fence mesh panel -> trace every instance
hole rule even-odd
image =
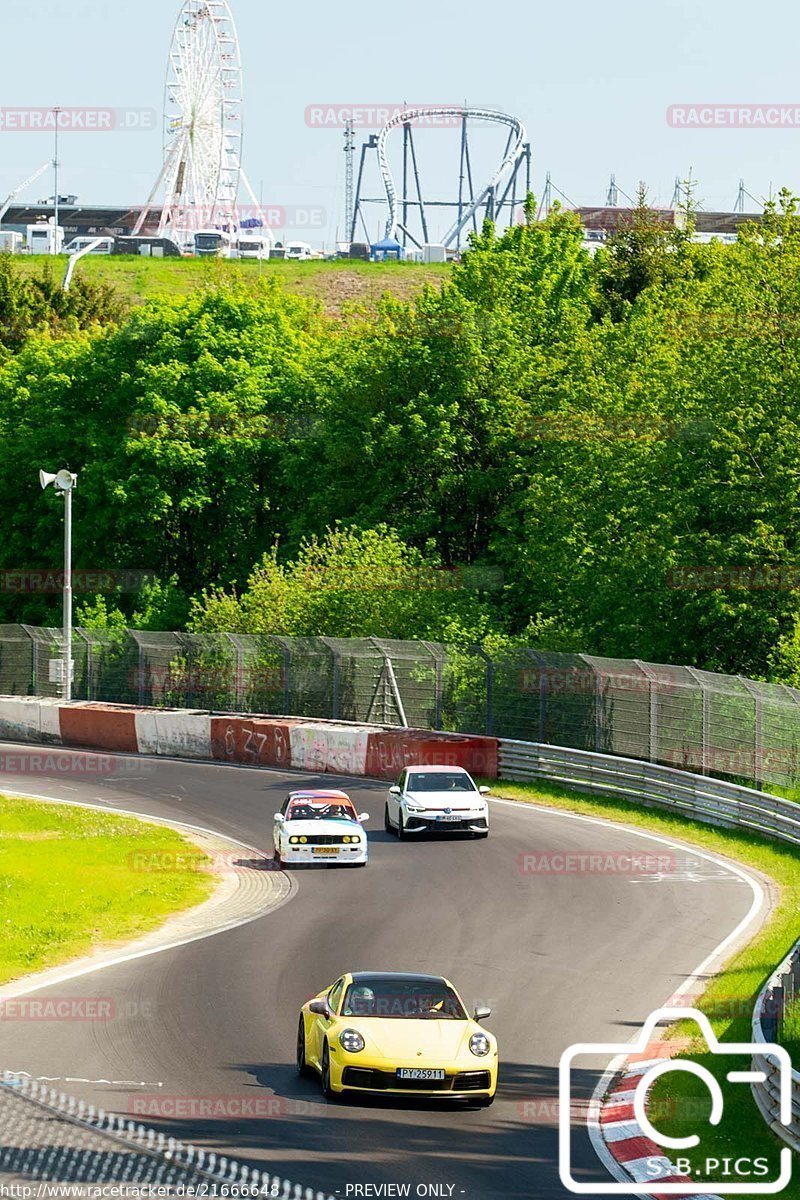
[[[800,781],[800,690],[684,667],[512,646],[491,655],[482,649],[370,637],[357,639],[76,629],[74,640],[74,698],[145,705],[262,713],[480,733],[621,755],[761,785],[795,787]],[[0,625],[0,694],[59,696],[62,641],[60,629]]]

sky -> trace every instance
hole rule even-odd
[[[255,0],[230,0],[239,30],[244,69],[244,165],[257,195],[297,223],[288,233],[328,247],[343,233],[345,160],[342,128],[310,126],[307,109],[462,103],[503,109],[523,121],[533,152],[533,190],[540,196],[548,169],[557,188],[576,204],[604,204],[611,172],[628,196],[645,180],[651,203],[669,205],[676,176],[698,180],[696,196],[706,209],[732,209],[741,179],[756,200],[784,185],[800,191],[800,80],[797,69],[800,5],[778,0],[763,17],[739,0],[703,0],[702,4],[663,0],[657,6],[622,0],[607,8],[584,0],[547,5],[506,0],[499,7],[411,0],[393,9],[362,0],[340,5],[314,0],[284,8]],[[164,75],[178,0],[146,0],[110,5],[107,0],[37,0],[34,13],[29,4],[5,0],[0,31],[3,66],[0,82],[0,109],[66,107],[143,109],[157,114],[149,130],[64,133],[61,142],[61,194],[74,193],[86,204],[142,204],[161,166]],[[417,135],[425,196],[444,199],[456,194],[458,178],[458,131],[435,127]],[[49,134],[2,128],[0,132],[0,199],[54,154]],[[750,115],[751,127],[730,128],[731,119],[715,111],[704,127],[670,124],[667,112],[675,105],[709,109],[783,105],[780,128],[767,128]],[[488,179],[500,157],[504,138],[491,129],[477,131],[473,143],[475,175]],[[20,197],[33,202],[53,194],[49,174]],[[385,209],[370,207],[369,232],[379,233]],[[376,173],[368,193],[381,192]],[[391,159],[396,165],[399,140],[393,141]],[[358,129],[358,147],[371,130]]]

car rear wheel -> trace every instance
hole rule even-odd
[[[302,1077],[309,1077],[312,1073],[306,1061],[305,1034],[305,1025],[302,1015],[298,1025],[297,1048],[297,1053],[296,1057],[298,1074]]]
[[[327,1042],[323,1046],[321,1074],[321,1084],[323,1097],[329,1101],[336,1099],[336,1094],[333,1090],[331,1085],[330,1068],[330,1054]]]

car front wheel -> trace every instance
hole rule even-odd
[[[389,813],[388,801],[385,806],[384,821],[384,825],[386,833],[395,834],[397,829],[391,824]]]
[[[331,1085],[330,1066],[330,1055],[327,1041],[323,1048],[321,1073],[321,1083],[322,1093],[325,1099],[330,1101],[336,1099],[336,1094],[333,1090]]]
[[[400,809],[398,819],[397,835],[400,840],[406,840],[408,836],[407,831],[406,833],[404,818],[402,809]]]
[[[301,1015],[298,1028],[296,1061],[298,1074],[302,1077],[308,1077],[311,1073],[306,1060],[305,1033],[305,1023]]]

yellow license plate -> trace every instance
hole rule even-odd
[[[336,855],[340,852],[338,847],[313,847],[313,854],[328,855]]]

